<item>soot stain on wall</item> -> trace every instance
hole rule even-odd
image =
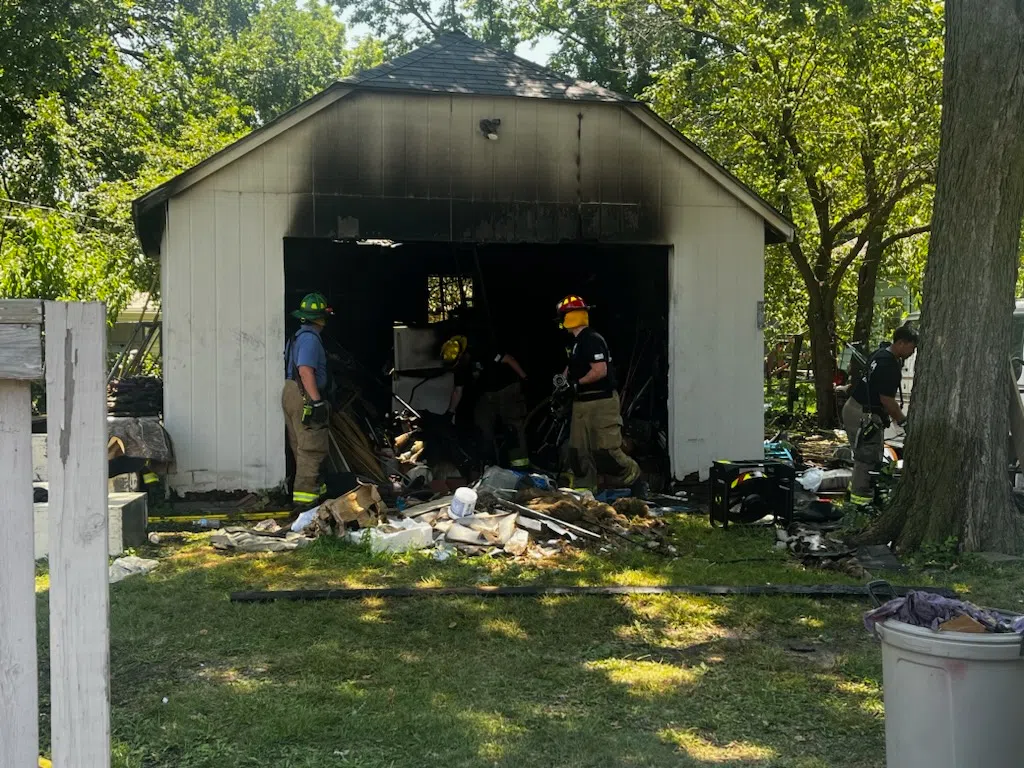
[[[581,112],[576,147],[555,147],[546,135],[539,133],[536,161],[522,164],[506,175],[484,167],[466,175],[452,161],[453,145],[426,142],[429,125],[411,122],[406,124],[402,152],[394,141],[360,141],[358,136],[339,141],[337,121],[328,119],[313,135],[312,161],[303,188],[310,191],[296,196],[286,236],[337,239],[380,239],[478,243],[664,242],[666,234],[657,192],[606,158],[582,155],[581,148],[588,128]],[[558,163],[551,160],[566,160],[577,167],[575,201],[558,201]],[[406,149],[410,144],[426,148],[427,156]],[[589,189],[601,192],[583,194],[584,175]],[[583,197],[603,197],[610,199],[588,200]],[[570,158],[556,156],[571,152]]]

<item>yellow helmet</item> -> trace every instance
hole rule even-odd
[[[450,338],[442,344],[441,353],[442,360],[445,365],[452,366],[456,365],[465,353],[468,347],[468,341],[465,335],[457,335]]]

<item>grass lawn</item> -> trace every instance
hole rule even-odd
[[[507,584],[540,582],[568,584],[733,584],[850,582],[835,572],[810,572],[773,549],[768,529],[711,530],[703,518],[682,517],[673,523],[673,534],[682,556],[673,562],[644,553],[578,554],[536,566],[479,558],[435,562],[423,553],[388,558],[325,539],[297,553],[225,556],[212,552],[205,534],[190,536],[188,542],[139,551],[162,561],[158,571],[111,587],[111,647],[114,765],[123,768],[172,768],[250,766],[397,768],[485,766],[774,766],[793,768],[862,768],[885,765],[880,651],[859,623],[865,603],[794,598],[710,598],[663,596],[616,598],[446,598],[231,605],[227,594],[235,589],[316,586]],[[1024,594],[1024,569],[969,563],[952,572],[905,574],[900,581],[951,584],[980,603],[1013,608]],[[39,573],[40,617],[45,617],[47,575]],[[41,658],[45,658],[46,626],[40,626]]]

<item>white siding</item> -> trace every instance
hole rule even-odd
[[[176,462],[168,482],[178,491],[261,489],[279,485],[285,472],[283,415],[277,405],[283,380],[284,308],[283,237],[288,215],[289,195],[224,189],[220,172],[169,203],[169,220],[163,244],[165,426],[173,441]],[[239,165],[236,184],[249,190],[262,185],[263,171],[249,156]]]
[[[706,479],[711,462],[721,458],[744,459],[763,457],[763,334],[757,327],[757,303],[763,299],[763,221],[748,209],[735,205],[683,205],[672,211],[675,224],[674,248],[670,263],[670,442],[673,474],[678,478],[696,470]]]
[[[284,428],[278,400],[283,381],[284,307],[283,242],[299,206],[321,183],[347,194],[508,201],[634,203],[662,212],[659,235],[650,241],[673,247],[670,263],[670,442],[674,475],[707,471],[712,459],[760,456],[762,441],[762,337],[756,326],[756,304],[763,296],[764,221],[623,107],[526,100],[390,94],[360,94],[339,101],[171,199],[161,252],[164,320],[165,423],[174,443],[176,462],[169,484],[179,492],[269,488],[285,480]],[[501,140],[480,140],[479,119],[501,118]],[[351,176],[337,177],[339,165],[320,166],[316,157],[353,156]]]

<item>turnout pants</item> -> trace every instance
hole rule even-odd
[[[575,488],[596,489],[598,473],[604,475],[607,481],[617,486],[630,486],[640,478],[640,469],[636,462],[622,450],[622,422],[619,396],[614,392],[610,398],[573,402],[569,441],[570,451],[570,462],[576,475]]]
[[[321,466],[328,453],[329,439],[329,429],[327,425],[311,426],[302,423],[304,396],[297,382],[292,379],[285,382],[282,394],[282,406],[285,416],[287,436],[296,464],[292,501],[296,504],[314,504],[319,500],[322,490],[319,480]]]
[[[854,455],[854,467],[850,487],[850,500],[855,504],[868,504],[874,499],[874,487],[870,473],[880,467],[883,458],[884,444],[884,428],[877,416],[878,428],[867,438],[862,437],[858,445],[858,437],[864,412],[863,406],[851,397],[846,403],[842,412],[843,423]]]
[[[495,450],[496,423],[500,420],[504,427],[514,433],[515,441],[509,452],[509,457],[512,468],[525,469],[529,466],[526,432],[527,405],[519,384],[512,384],[498,391],[481,393],[474,409],[473,420],[481,434],[483,452],[486,457],[493,457]]]

